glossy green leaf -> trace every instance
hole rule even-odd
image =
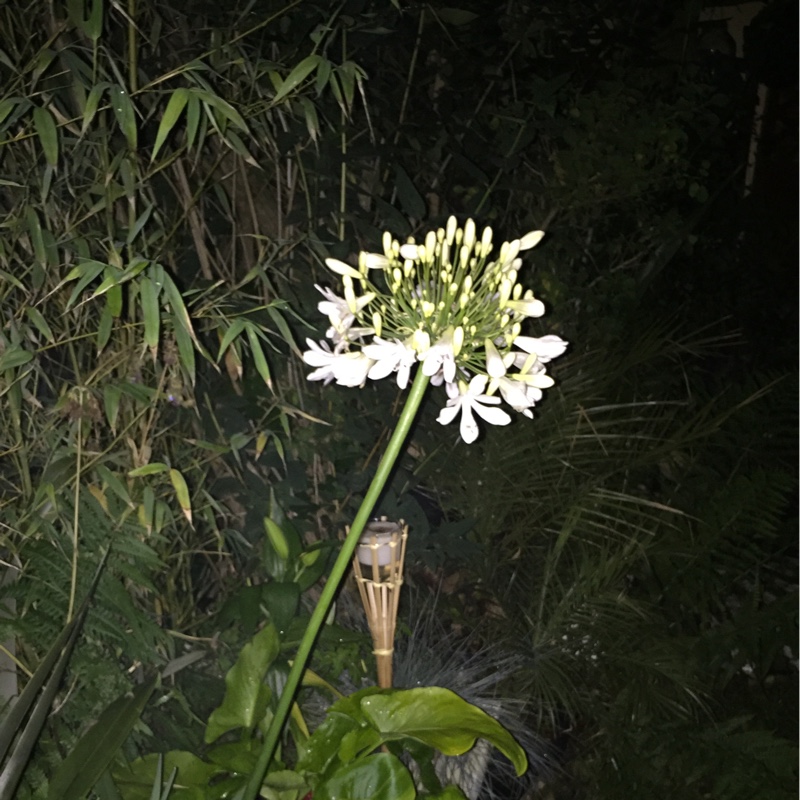
[[[314,800],[385,800],[414,800],[417,795],[413,780],[408,770],[399,759],[389,753],[378,753],[342,767],[323,783],[314,788]]]
[[[470,704],[451,691],[437,687],[422,688],[366,696],[361,701],[361,708],[365,716],[385,738],[410,736],[427,744],[447,755],[460,755],[471,749],[478,737],[485,739],[498,749],[512,762],[519,776],[527,769],[527,760],[523,750],[507,730],[482,710]]]
[[[57,129],[54,118],[49,110],[38,106],[33,108],[33,114],[34,126],[45,156],[45,160],[49,165],[54,166],[58,163],[59,146]]]
[[[206,743],[214,742],[224,733],[237,728],[243,728],[247,731],[252,731],[265,715],[271,694],[269,688],[264,682],[264,675],[279,653],[280,641],[274,626],[270,624],[260,631],[242,649],[236,663],[228,672],[225,679],[226,691],[222,705],[213,711],[209,719],[205,734]]]
[[[119,698],[106,708],[97,721],[77,743],[51,779],[47,796],[48,800],[81,800],[92,788],[110,763],[138,720],[156,685],[156,677],[134,689],[132,695],[127,694]]]
[[[273,99],[273,103],[277,103],[284,99],[288,94],[298,87],[323,60],[321,56],[313,54],[308,56],[295,66],[284,81]]]
[[[280,527],[269,517],[264,517],[264,523],[265,531],[272,546],[279,558],[287,561],[289,557],[289,546],[286,537]]]
[[[183,111],[189,99],[189,90],[182,87],[175,90],[170,98],[161,120],[156,137],[150,161],[153,162],[168,136],[174,127]]]
[[[131,762],[128,766],[114,769],[113,777],[125,800],[151,800],[152,796],[161,799],[161,775],[177,772],[174,787],[175,791],[170,796],[186,800],[206,800],[208,787],[217,775],[224,771],[217,765],[207,763],[192,753],[184,751],[171,751],[164,754],[152,754]],[[158,786],[158,793],[153,795],[154,786]]]
[[[112,85],[109,91],[110,99],[113,111],[120,129],[125,137],[131,150],[135,151],[137,147],[137,128],[134,108],[127,90],[118,85]]]
[[[299,606],[301,590],[298,584],[292,581],[269,581],[261,586],[261,599],[270,616],[270,620],[275,626],[279,633],[284,633],[297,613]]]

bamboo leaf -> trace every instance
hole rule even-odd
[[[172,468],[169,473],[171,482],[175,490],[177,498],[185,517],[190,524],[192,524],[192,515],[191,500],[188,487],[183,475],[179,470]]]
[[[58,162],[58,157],[59,149],[57,128],[53,117],[49,110],[38,106],[33,109],[34,126],[44,153],[46,162],[52,166],[56,166]]]
[[[0,358],[0,372],[4,371],[8,369],[12,369],[30,362],[34,357],[32,353],[23,349],[18,346],[13,346],[4,352]]]
[[[105,296],[107,301],[103,309],[98,327],[96,339],[96,344],[98,352],[102,351],[108,343],[113,329],[114,315],[111,307],[110,294]]]
[[[257,331],[252,323],[248,322],[246,326],[247,334],[250,345],[251,351],[255,364],[257,370],[261,376],[268,388],[272,389],[272,384],[269,367],[259,341]]]
[[[42,314],[36,309],[36,308],[30,307],[26,307],[26,313],[39,332],[48,342],[53,343],[55,340],[52,330]]]
[[[99,477],[129,508],[136,508],[126,488],[116,475],[114,475],[105,465],[99,464],[95,468]]]
[[[131,150],[136,150],[137,146],[137,131],[135,113],[131,100],[126,90],[122,87],[118,85],[112,85],[109,92],[113,111],[120,129],[125,137]]]
[[[161,120],[153,148],[150,161],[152,164],[165,141],[177,122],[189,99],[189,90],[185,88],[179,88],[171,96]]]
[[[160,474],[169,471],[169,466],[162,462],[153,462],[129,471],[128,474],[129,477],[143,477],[156,474]]]
[[[186,131],[187,143],[187,149],[191,150],[197,134],[200,117],[200,100],[193,91],[188,98]]]
[[[216,361],[218,362],[231,344],[241,333],[244,329],[246,324],[245,320],[241,318],[236,318],[230,325],[222,338]]]
[[[139,283],[140,299],[144,322],[144,339],[152,354],[157,353],[160,334],[160,314],[159,297],[161,289],[150,276],[146,274]]]
[[[308,76],[323,60],[321,56],[314,54],[308,56],[293,68],[283,83],[273,99],[273,103],[277,103],[284,99],[287,95],[303,82]]]
[[[109,82],[104,81],[93,86],[88,96],[84,110],[81,132],[81,137],[83,137],[96,114],[100,100],[103,94],[111,85]]]

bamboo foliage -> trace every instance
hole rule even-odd
[[[312,143],[321,130],[313,99],[339,81],[337,67],[313,52],[285,65],[259,55],[257,34],[276,25],[289,6],[244,27],[235,18],[208,43],[186,34],[183,13],[150,2],[128,7],[100,2],[3,6],[0,27],[5,33],[0,59],[0,422],[5,432],[0,450],[1,559],[19,566],[17,618],[13,622],[22,668],[31,672],[73,609],[101,554],[111,543],[112,554],[86,629],[95,646],[76,658],[75,671],[102,670],[108,647],[120,653],[125,670],[170,659],[176,652],[165,630],[181,631],[195,621],[197,598],[208,594],[207,580],[231,561],[225,533],[236,515],[210,488],[216,478],[243,478],[218,458],[248,448],[259,456],[269,439],[279,451],[289,426],[271,364],[275,352],[286,354],[294,343],[272,273],[299,242],[287,217],[304,202],[295,164],[275,143],[285,125],[303,126],[297,149]],[[208,442],[200,416],[215,418],[214,403],[197,387],[224,369],[238,391],[246,380],[268,397],[269,428],[219,433]],[[93,713],[125,682],[114,661],[108,661],[94,697],[78,699],[78,718]]]

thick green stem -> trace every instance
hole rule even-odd
[[[362,532],[387,481],[419,409],[429,378],[418,368],[412,387],[387,448],[332,569],[300,644],[273,719],[267,732],[261,753],[247,785],[243,800],[255,800],[274,754],[289,713],[293,700],[319,632],[328,614],[337,591],[349,567]]]

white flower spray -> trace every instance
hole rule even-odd
[[[523,320],[544,315],[544,304],[518,283],[519,254],[537,245],[544,233],[535,231],[501,246],[493,259],[492,228],[485,228],[479,240],[472,219],[461,228],[452,216],[445,227],[428,233],[420,245],[412,239],[401,245],[386,232],[383,238],[383,254],[361,252],[357,269],[331,257],[325,264],[342,278],[344,298],[318,286],[325,298],[317,308],[329,318],[328,341],[319,344],[309,339],[304,361],[316,368],[307,378],[349,386],[363,386],[367,379],[378,380],[395,373],[398,385],[405,390],[416,362],[435,386],[444,383],[448,399],[437,420],[446,425],[460,413],[460,434],[466,443],[474,442],[479,432],[473,412],[490,424],[507,425],[512,417],[497,406],[503,399],[512,409],[531,418],[533,407],[553,381],[546,373],[545,363],[565,352],[567,343],[554,334],[538,338],[520,335]]]
[[[447,425],[460,415],[460,436],[467,444],[480,435],[476,416],[493,425],[507,425],[512,417],[498,406],[503,402],[526,417],[553,381],[546,373],[546,363],[564,352],[568,344],[553,334],[537,338],[520,335],[523,320],[544,315],[544,304],[516,281],[522,261],[518,254],[535,246],[544,235],[539,230],[502,245],[493,259],[492,230],[486,227],[479,240],[472,219],[461,228],[452,216],[444,229],[429,232],[419,245],[413,239],[401,245],[387,233],[383,237],[383,254],[361,252],[357,269],[336,259],[326,259],[327,267],[342,278],[343,297],[318,286],[324,298],[317,308],[329,318],[326,340],[320,343],[309,339],[304,361],[314,369],[307,379],[354,387],[395,374],[399,388],[411,387],[387,447],[326,582],[298,648],[243,798],[256,800],[289,715],[291,705],[317,637],[348,568],[364,528],[398,458],[429,383],[444,386],[448,398],[437,419]]]

